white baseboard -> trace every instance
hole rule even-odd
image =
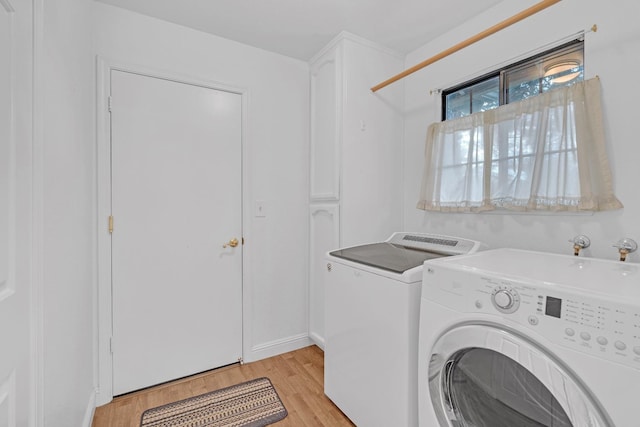
[[[95,390],[90,393],[88,404],[86,409],[84,418],[82,423],[82,427],[91,427],[92,422],[95,411],[96,405],[96,394]]]
[[[279,340],[257,345],[251,348],[250,353],[245,355],[244,362],[252,362],[292,351],[309,346],[314,344],[307,334],[300,334],[302,335],[292,336]]]
[[[321,336],[316,333],[312,332],[309,335],[311,341],[324,351],[325,347],[325,342],[324,337]]]

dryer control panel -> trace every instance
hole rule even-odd
[[[479,313],[478,318],[501,324],[527,328],[539,336],[554,343],[640,370],[640,305],[632,305],[586,293],[582,295],[570,289],[551,284],[528,282],[522,280],[449,269],[434,265],[425,269],[423,282],[422,297],[462,313]]]

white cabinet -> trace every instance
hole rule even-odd
[[[323,270],[327,266],[323,256],[331,249],[384,240],[393,232],[400,230],[401,223],[403,106],[403,83],[399,82],[373,94],[369,88],[403,70],[403,61],[401,56],[361,38],[343,32],[312,59],[310,70],[311,116],[310,157],[310,246],[309,335],[320,347],[324,347],[324,321],[325,320]]]
[[[310,98],[311,125],[310,148],[311,157],[310,170],[310,197],[312,201],[322,201],[327,200],[338,201],[340,196],[340,150],[342,107],[342,69],[341,46],[334,46],[312,65],[310,78],[311,86]]]
[[[324,322],[325,316],[324,309],[325,291],[323,274],[327,264],[325,257],[326,252],[336,248],[339,243],[339,206],[336,202],[328,204],[312,204],[310,208],[310,266],[309,295],[310,300],[309,311],[310,315],[309,322],[309,334],[311,339],[322,348],[324,343]]]

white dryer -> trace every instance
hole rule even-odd
[[[327,255],[327,270],[325,274],[325,355],[324,386],[325,394],[359,427],[417,427],[417,370],[418,328],[423,266],[424,260],[476,252],[481,246],[479,242],[447,236],[416,233],[395,233],[386,241],[335,250]]]
[[[421,308],[419,356],[419,421],[421,427],[545,427],[640,427],[638,411],[640,391],[640,285],[639,266],[634,264],[510,249],[497,249],[466,256],[425,262]]]

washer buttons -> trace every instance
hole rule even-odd
[[[588,341],[591,339],[591,335],[587,332],[582,332],[581,331],[580,336],[583,340]]]
[[[600,345],[604,346],[608,344],[608,339],[602,336],[598,336],[600,337],[597,337],[597,341]]]
[[[567,328],[566,327],[565,332],[566,335],[571,337],[575,335],[575,330],[571,328]]]
[[[529,316],[528,319],[529,323],[534,326],[538,325],[539,321],[538,317],[531,315],[533,316]]]
[[[614,345],[615,345],[615,348],[621,351],[625,350],[627,347],[625,343],[621,341],[616,341]]]
[[[483,307],[483,305],[481,301],[479,300],[478,299],[475,303],[475,307],[479,309],[482,309]]]

